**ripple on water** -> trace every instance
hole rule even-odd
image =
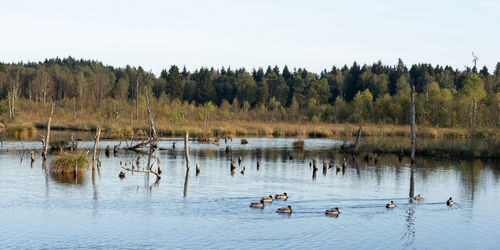
[[[456,163],[422,159],[426,163],[415,170],[415,191],[425,194],[420,202],[410,202],[408,198],[409,169],[406,163],[400,164],[394,156],[381,156],[377,167],[359,161],[359,172],[350,165],[346,174],[335,175],[333,171],[328,171],[326,176],[319,174],[314,182],[308,164],[312,157],[336,163],[347,156],[334,154],[329,150],[332,140],[307,140],[303,155],[295,155],[293,162],[287,159],[293,152],[290,146],[294,139],[251,138],[246,146],[236,143],[232,145],[235,156],[242,156],[246,171],[244,176],[239,174],[240,166],[234,176],[230,176],[228,160],[223,147],[193,143],[191,160],[200,162],[202,172],[197,178],[192,170],[186,186],[182,146],[175,151],[160,151],[164,175],[159,185],[153,185],[154,178],[147,179],[144,174],[128,174],[124,180],[118,179],[119,161],[129,162],[137,156],[133,153],[120,153],[119,157],[103,158],[100,171],[93,184],[90,170],[85,183],[78,185],[58,183],[46,176],[38,160],[32,169],[26,158],[21,165],[18,143],[13,146],[14,150],[0,150],[0,191],[0,240],[2,248],[119,248],[123,249],[152,248],[215,248],[219,249],[304,248],[321,249],[342,248],[351,249],[368,248],[372,249],[391,248],[489,248],[500,245],[498,216],[495,208],[499,206],[499,172],[493,163],[472,162],[466,167],[456,167]],[[266,204],[265,209],[250,209],[249,204],[265,196],[288,192],[290,199]],[[276,208],[292,205],[293,215],[276,214]],[[341,212],[338,217],[326,216],[324,210],[338,206]],[[456,200],[453,207],[446,206],[445,201],[451,195]],[[394,209],[386,209],[385,204],[392,200],[397,204]],[[116,142],[103,142],[100,148],[116,144]],[[82,142],[81,147],[92,147],[92,142]],[[261,160],[260,171],[254,166],[257,159]],[[481,168],[480,175],[475,175],[471,169]],[[171,142],[161,142],[166,147],[171,147]]]

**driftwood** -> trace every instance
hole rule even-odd
[[[51,121],[54,110],[54,103],[52,103],[50,116],[49,117],[47,125],[47,132],[46,136],[43,141],[44,145],[43,145],[44,147],[42,152],[42,156],[45,161],[47,156],[48,147],[50,140],[50,135]]]
[[[158,177],[156,178],[161,178],[161,173],[159,173],[153,170],[148,169],[144,170],[138,170],[129,168],[121,167],[124,169],[128,171],[135,172],[153,173],[154,174]]]
[[[92,161],[92,169],[96,168],[95,167],[96,158],[97,150],[98,145],[100,136],[101,130],[99,126],[97,126],[95,138],[94,145]]]
[[[155,141],[155,139],[151,139],[151,140],[144,141],[135,145],[127,147],[127,148],[124,149],[129,150],[137,151],[138,149],[146,146],[154,141]]]

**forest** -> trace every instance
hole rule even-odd
[[[2,123],[33,122],[46,119],[51,101],[55,103],[60,117],[67,122],[98,120],[113,126],[132,125],[133,121],[146,117],[146,94],[150,93],[156,116],[175,126],[182,126],[195,121],[204,125],[220,121],[255,121],[301,123],[318,123],[381,124],[404,125],[409,124],[409,104],[411,85],[416,89],[415,104],[417,125],[426,127],[470,129],[480,127],[496,129],[500,124],[500,63],[491,71],[486,66],[479,70],[474,66],[460,70],[447,66],[424,64],[405,65],[401,59],[397,65],[384,65],[380,61],[367,66],[354,62],[351,66],[333,67],[318,74],[302,68],[290,69],[285,65],[281,70],[278,66],[248,70],[244,68],[199,68],[192,72],[174,65],[161,71],[159,76],[138,67],[127,66],[123,68],[108,66],[98,61],[69,58],[55,58],[36,63],[0,63],[0,115]]]

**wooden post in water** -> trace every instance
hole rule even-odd
[[[189,134],[188,136],[188,131],[185,131],[185,136],[184,140],[185,144],[185,151],[186,165],[186,169],[189,169],[190,165],[189,164],[189,153],[188,142]]]
[[[353,152],[353,154],[357,154],[358,149],[359,145],[360,138],[361,136],[362,129],[361,125],[359,129],[358,129],[355,145]]]
[[[93,153],[92,164],[92,169],[96,168],[95,167],[96,157],[97,152],[97,148],[100,136],[101,130],[99,126],[97,126],[95,138],[94,145]]]
[[[44,160],[46,160],[47,156],[48,147],[50,140],[50,135],[51,119],[53,114],[54,108],[54,104],[52,101],[51,112],[48,120],[47,127],[47,132],[46,137],[44,140],[44,148],[42,152],[43,161]]]

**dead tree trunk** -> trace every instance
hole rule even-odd
[[[43,160],[46,160],[48,148],[48,146],[50,142],[50,137],[51,119],[53,114],[54,108],[54,103],[52,103],[50,116],[49,117],[47,125],[47,132],[46,137],[44,140],[44,148],[42,154]]]
[[[95,165],[97,150],[98,145],[100,136],[101,130],[99,126],[97,126],[95,138],[93,153],[92,165],[92,169],[95,169]]]
[[[410,103],[410,118],[411,146],[411,162],[414,163],[415,161],[415,139],[416,141],[415,134],[415,113],[414,94],[414,85],[412,85]]]
[[[186,165],[186,169],[189,169],[190,165],[189,167],[189,155],[188,140],[189,136],[187,130],[185,133],[185,151]]]
[[[356,139],[355,144],[355,146],[353,150],[353,154],[357,154],[358,149],[361,135],[362,131],[362,127],[361,126],[358,130]]]
[[[138,92],[139,88],[139,84],[137,78],[136,80],[136,94],[135,92],[136,96],[136,120],[138,117],[138,108],[139,94]]]
[[[414,94],[415,90],[413,84],[411,89],[410,106],[410,116],[411,148],[411,167],[410,172],[411,170],[410,184],[409,197],[414,197],[414,174],[415,154],[415,144],[416,140],[415,133],[415,113]]]
[[[146,92],[146,97],[148,113],[148,117],[149,121],[148,120],[149,126],[149,138],[155,139],[158,137],[157,134],[152,117],[151,107],[150,105],[149,92]]]

